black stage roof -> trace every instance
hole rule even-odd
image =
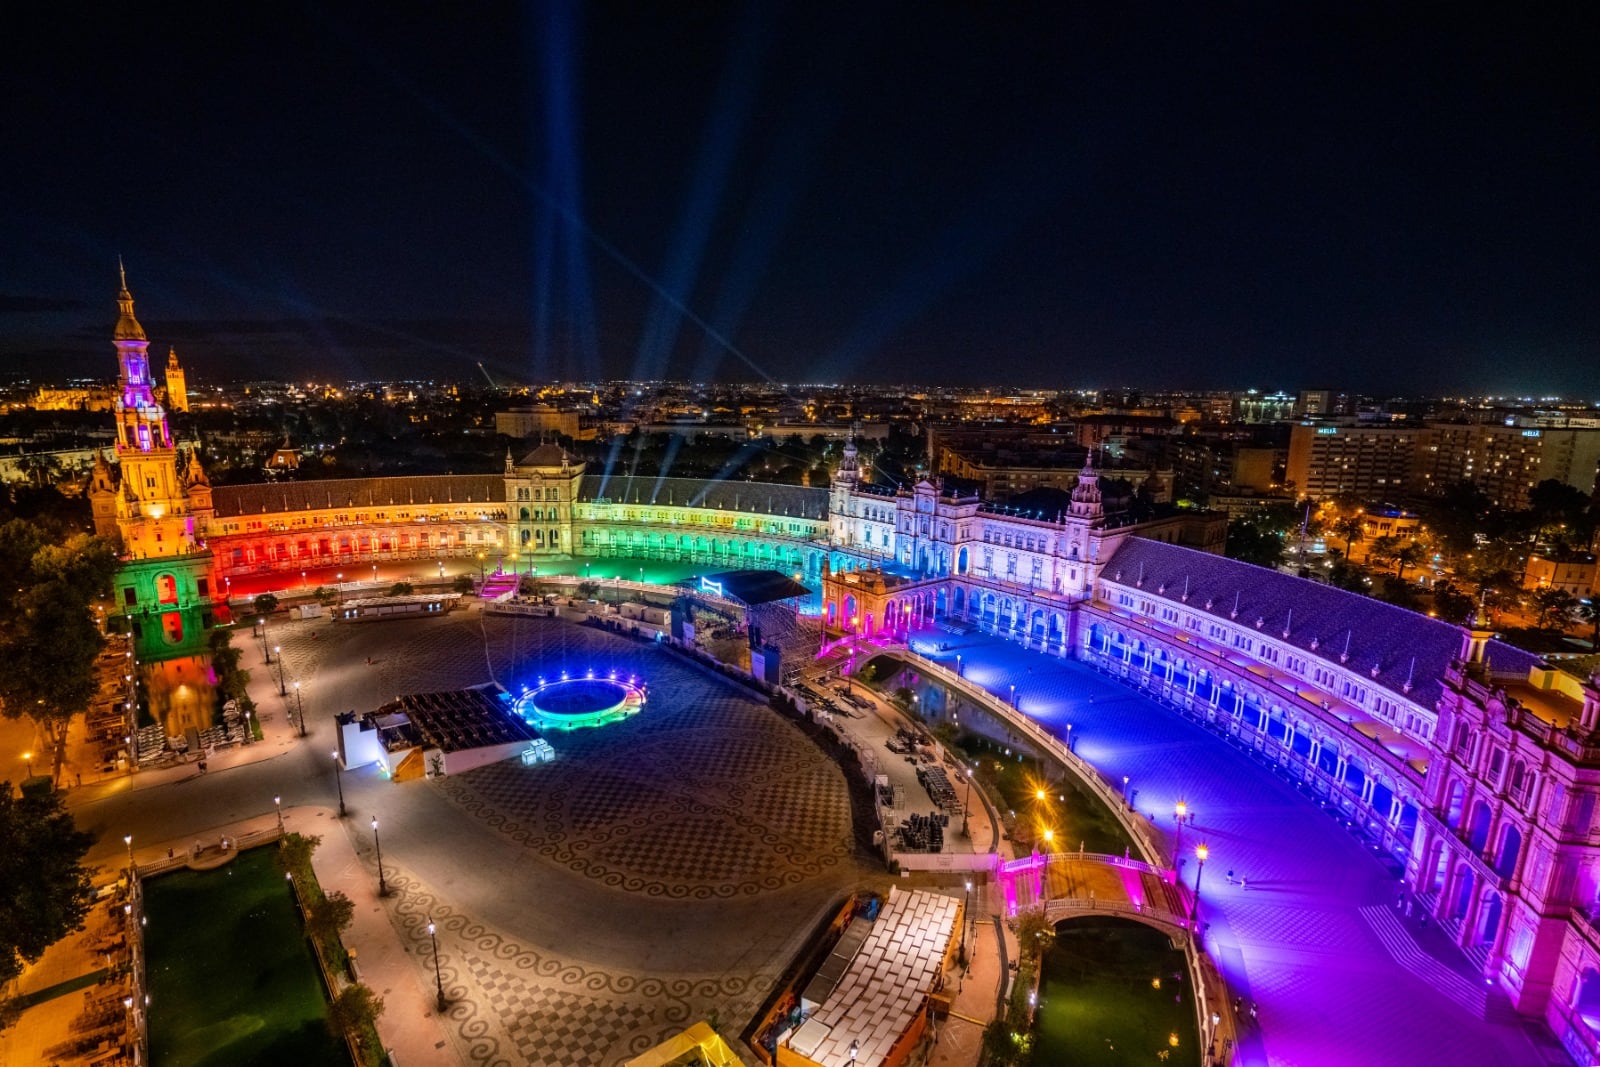
[[[725,595],[751,606],[809,595],[810,590],[781,572],[770,570],[735,570],[704,576],[701,582],[718,584]]]

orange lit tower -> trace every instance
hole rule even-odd
[[[119,476],[114,480],[97,466],[90,492],[100,534],[117,537],[125,562],[115,581],[117,605],[124,614],[142,616],[210,606],[210,555],[202,535],[211,510],[210,486],[195,455],[181,459],[172,438],[165,411],[155,398],[145,330],[137,320],[124,272],[118,297],[119,315],[113,338],[120,367],[115,409]],[[107,521],[114,520],[114,532]]]

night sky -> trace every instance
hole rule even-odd
[[[12,374],[110,376],[118,254],[157,354],[174,344],[195,378],[469,376],[480,359],[497,378],[628,376],[1096,387],[1334,387],[1370,391],[1572,393],[1600,400],[1600,108],[1595,69],[1600,23],[1592,5],[1501,5],[1492,21],[1471,5],[1266,3],[1199,13],[1200,5],[1099,5],[1087,14],[989,4],[744,7],[707,3],[427,7],[452,17],[419,18],[409,5],[285,5],[37,7],[9,18],[0,103],[0,361]]]

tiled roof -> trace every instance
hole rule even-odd
[[[556,443],[544,443],[523,457],[517,465],[524,467],[560,467],[565,462],[571,464],[577,461]]]
[[[1358,594],[1201,551],[1136,537],[1125,539],[1103,569],[1101,577],[1126,587],[1137,587],[1143,595],[1182,606],[1187,611],[1259,629],[1265,637],[1305,650],[1308,654],[1355,673],[1422,706],[1431,707],[1440,695],[1445,668],[1462,653],[1464,631],[1459,627]]]
[[[594,500],[602,497],[616,503],[686,506],[825,520],[829,490],[822,488],[716,479],[658,478],[654,476],[598,475],[584,475],[579,499]]]
[[[852,1067],[848,1050],[853,1041],[858,1048],[854,1067],[878,1067],[910,1025],[926,997],[940,979],[961,903],[951,896],[925,890],[904,891],[891,886],[889,899],[836,987],[812,1016],[817,1042],[804,1053],[824,1067]]]
[[[219,519],[282,512],[323,510],[413,504],[468,503],[504,505],[506,493],[504,475],[453,475],[295,481],[244,485],[216,486],[212,491],[214,512]]]

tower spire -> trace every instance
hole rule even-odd
[[[131,340],[143,341],[148,340],[145,333],[135,316],[133,298],[127,286],[125,268],[119,255],[119,275],[120,287],[118,297],[119,317],[114,334],[114,341]]]

